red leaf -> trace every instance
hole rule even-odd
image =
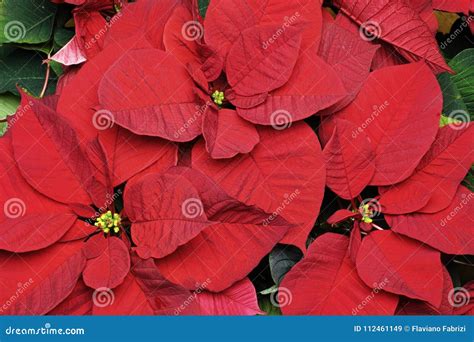
[[[69,42],[54,55],[51,59],[65,65],[74,65],[82,63],[88,59],[92,58],[102,50],[105,36],[102,32],[105,32],[108,23],[99,12],[81,11],[74,12],[75,35]]]
[[[201,65],[201,55],[199,49],[199,45],[196,41],[204,34],[201,23],[193,21],[193,17],[190,11],[183,5],[178,5],[174,10],[167,22],[164,29],[163,41],[166,51],[172,54],[184,65],[193,64]]]
[[[205,112],[203,122],[203,133],[206,143],[206,149],[214,159],[231,158],[240,153],[249,153],[259,141],[259,136],[255,127],[250,123],[244,120],[238,116],[235,110],[227,109],[214,110],[211,106],[207,108],[209,109]]]
[[[333,67],[334,71],[339,75],[344,75],[341,79],[347,92],[347,96],[341,101],[330,108],[327,112],[335,112],[343,108],[351,102],[356,96],[369,74],[373,58],[379,47],[361,39],[358,34],[347,30],[341,26],[336,22],[325,22],[323,28],[323,35],[319,51],[320,56],[329,64]]]
[[[158,136],[174,141],[188,141],[193,139],[201,133],[201,115],[194,90],[194,83],[187,71],[175,57],[162,51],[154,49],[145,49],[126,52],[119,61],[109,68],[101,82],[98,92],[101,106],[112,113],[115,122],[137,134],[144,135]],[[123,96],[124,92],[128,96]]]
[[[416,241],[389,231],[374,231],[364,238],[360,247],[357,257],[357,271],[362,280],[367,284],[386,282],[383,290],[412,298],[426,301],[436,307],[440,306],[442,300],[443,278],[443,268],[440,258],[440,253]]]
[[[59,63],[67,66],[79,64],[85,62],[87,59],[78,40],[74,37],[56,53],[50,59]]]
[[[255,25],[256,21],[251,5],[248,1],[236,0],[214,0],[209,3],[204,23],[205,28],[204,32],[206,43],[217,49],[220,56],[225,60],[232,45],[244,30]]]
[[[3,209],[0,213],[0,249],[16,252],[26,252],[44,248],[59,240],[76,221],[76,217],[67,207],[49,199],[33,189],[23,178],[14,162],[10,136],[8,134],[0,140],[0,173],[2,177],[0,196],[0,203]]]
[[[45,134],[46,130],[35,115],[34,111],[38,112],[41,111],[49,114],[52,109],[43,104],[39,101],[33,99],[22,93],[22,104],[16,114],[22,119],[16,121],[11,130],[12,136],[12,145],[16,161],[21,172],[26,181],[34,188],[43,194],[55,200],[65,203],[78,203],[89,204],[91,200],[79,178],[71,169],[67,159],[69,156],[59,152],[57,145],[51,133],[52,127],[49,127],[49,134]],[[67,141],[71,142],[71,136],[64,143]],[[90,176],[92,172],[87,173]]]
[[[459,0],[455,1],[449,0],[432,0],[433,4],[432,3],[433,9],[449,12],[457,13],[461,12],[467,14],[469,14],[470,8],[471,5],[472,7],[472,0]]]
[[[275,212],[287,221],[300,226],[291,229],[282,242],[295,245],[305,251],[307,237],[318,214],[324,192],[325,176],[325,169],[319,143],[315,134],[306,123],[297,123],[293,127],[280,131],[270,128],[259,128],[260,142],[249,154],[238,156],[230,160],[221,161],[212,159],[208,156],[203,143],[199,143],[193,148],[192,157],[193,167],[199,170],[210,177],[230,195],[248,205],[254,205],[269,213]]]
[[[268,43],[261,43],[268,41],[275,33],[279,28],[281,31],[281,25],[262,25],[249,28],[243,31],[231,48],[227,57],[226,70],[228,81],[233,90],[239,95],[244,96],[251,96],[267,92],[278,88],[286,83],[291,75],[297,59],[301,43],[301,29],[296,27],[289,27],[276,39],[272,42]]]
[[[414,213],[414,214],[394,216],[386,215],[385,217],[392,229],[394,231],[425,243],[447,254],[461,255],[468,254],[474,255],[474,245],[471,240],[474,235],[474,229],[471,218],[474,214],[474,194],[464,187],[460,185],[449,207],[443,210],[433,214]]]
[[[327,223],[333,225],[334,225],[341,222],[345,220],[356,216],[360,213],[356,213],[346,209],[341,209],[339,210],[338,210],[327,219]]]
[[[255,25],[278,25],[280,30],[284,30],[292,25],[305,24],[302,40],[302,45],[301,53],[305,53],[308,50],[318,45],[321,38],[322,18],[321,5],[319,1],[304,0],[296,2],[266,1],[257,1],[213,0],[209,5],[204,23],[205,30],[204,31],[206,42],[215,48],[219,50],[219,54],[225,59],[230,48],[244,30]]]
[[[78,134],[90,140],[94,139],[99,131],[108,129],[113,122],[113,118],[109,112],[97,111],[99,104],[98,92],[99,84],[108,68],[118,60],[127,51],[139,48],[147,48],[152,47],[145,39],[133,39],[125,40],[126,46],[122,47],[117,43],[106,48],[91,61],[87,62],[80,68],[75,77],[69,81],[61,92],[57,107],[57,111],[64,117],[67,118],[70,123],[76,130]],[[76,95],[81,93],[81,97]]]
[[[327,175],[327,186],[340,197],[350,200],[358,196],[364,188],[368,185],[374,174],[375,170],[375,154],[367,135],[363,132],[353,136],[357,130],[357,126],[346,120],[337,119],[335,122],[335,128],[331,138],[324,148],[323,155],[326,163]]]
[[[95,315],[153,315],[153,310],[148,301],[147,297],[140,286],[136,277],[132,273],[128,273],[123,282],[119,286],[112,290],[104,289],[95,292],[95,302],[92,307],[93,313]]]
[[[358,127],[352,133],[357,137],[364,131],[372,143],[375,154],[375,173],[370,183],[372,185],[389,185],[402,181],[410,176],[421,159],[431,146],[438,130],[439,120],[442,107],[442,96],[437,80],[424,63],[418,63],[386,68],[371,73],[356,99],[339,113],[336,117],[351,121]],[[327,137],[327,130],[331,131],[334,124],[331,120],[322,127]]]
[[[247,206],[231,198],[214,183],[198,172],[184,168],[177,168],[169,173],[180,174],[188,179],[198,190],[202,202],[200,208],[204,210],[212,224],[201,231],[196,237],[180,247],[170,255],[156,261],[158,268],[166,278],[189,289],[195,289],[201,284],[207,283],[206,289],[215,292],[222,291],[243,278],[257,265],[261,258],[269,252],[283,236],[291,226],[283,219],[276,217],[270,220],[268,214],[257,208]],[[187,210],[190,215],[197,211]]]
[[[2,277],[0,284],[0,302],[7,306],[0,307],[0,313],[7,315],[41,315],[45,314],[54,308],[72,292],[85,265],[85,259],[81,252],[82,242],[57,244],[39,251],[19,255],[6,252],[0,252],[0,273]]]
[[[396,315],[452,315],[454,310],[453,305],[449,302],[453,300],[453,284],[449,273],[443,266],[443,279],[444,277],[443,290],[442,301],[440,306],[436,308],[428,303],[417,300],[410,299],[406,298],[402,298],[399,303],[397,310]]]
[[[137,254],[144,259],[150,257],[161,258],[173,252],[180,246],[191,240],[205,228],[211,224],[203,211],[203,206],[198,192],[191,183],[183,176],[164,174],[151,174],[140,179],[127,187],[124,199],[124,203],[128,216],[132,223],[132,238],[137,247]]]
[[[139,173],[146,173],[151,170],[157,172],[164,170],[176,165],[177,161],[177,154],[178,150],[175,144],[162,139],[136,135],[123,128],[117,126],[103,131],[99,135],[99,139],[105,149],[108,163],[111,173],[113,187],[123,183]]]
[[[405,181],[390,188],[380,188],[382,195],[380,201],[384,213],[391,214],[403,214],[417,211],[425,213],[434,213],[444,209],[450,205],[460,183],[467,173],[474,162],[474,142],[472,138],[474,126],[462,127],[452,127],[448,125],[440,129],[434,143],[416,168],[412,176]]]
[[[126,49],[132,46],[136,46],[134,42],[147,40],[153,47],[163,49],[163,34],[165,25],[174,8],[181,2],[178,0],[140,0],[139,2],[129,3],[124,3],[124,7],[119,14],[116,15],[115,19],[106,35],[104,46],[107,47],[119,44],[120,49]],[[124,37],[131,40],[128,43]],[[121,50],[120,55],[125,51]]]
[[[383,292],[384,283],[376,283],[376,288],[372,289],[364,284],[355,271],[355,267],[347,254],[349,241],[346,236],[330,233],[326,233],[315,240],[309,248],[306,256],[287,273],[280,286],[279,291],[281,297],[285,291],[289,299],[284,303],[280,303],[282,312],[287,315],[393,315],[398,302],[398,296]],[[370,302],[367,298],[371,298]]]
[[[94,289],[105,288],[114,288],[122,283],[130,268],[130,257],[128,249],[122,240],[116,237],[110,237],[104,238],[104,236],[100,234],[91,238],[88,242],[88,245],[91,240],[101,239],[106,241],[105,247],[98,256],[89,259],[83,273],[83,278],[86,285]]]
[[[351,260],[355,265],[356,263],[357,255],[360,248],[362,242],[361,233],[361,225],[363,224],[358,221],[355,221],[353,227],[350,234],[349,247],[349,255]]]
[[[438,73],[451,70],[447,64],[439,51],[437,43],[429,28],[414,9],[404,0],[339,0],[335,2],[340,6],[342,12],[360,25],[375,36],[391,44],[406,58],[411,61],[415,61],[424,60],[436,74]]]
[[[93,300],[93,290],[86,286],[82,280],[83,279],[79,279],[75,287],[70,295],[51,311],[47,315],[92,315]]]
[[[247,120],[257,124],[268,125],[276,125],[280,124],[280,120],[285,124],[304,119],[316,113],[333,105],[342,99],[347,93],[340,79],[333,68],[322,59],[316,55],[316,50],[310,53],[301,55],[297,62],[290,78],[286,84],[272,92],[263,103],[250,107],[252,108],[238,107],[237,110],[238,114]]]
[[[197,299],[203,315],[210,315],[215,316],[230,315],[234,316],[239,315],[256,315],[262,313],[258,305],[257,297],[255,289],[251,281],[247,278],[237,282],[230,287],[219,293],[213,293],[205,291],[198,294]]]

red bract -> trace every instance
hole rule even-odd
[[[57,1],[69,3],[76,25],[76,37],[52,58],[65,65],[82,64],[66,70],[55,95],[38,100],[21,91],[22,101],[16,115],[8,118],[8,132],[0,140],[0,202],[5,206],[0,221],[0,314],[106,315],[259,315],[271,304],[287,315],[312,315],[473,314],[473,282],[458,270],[471,265],[459,256],[474,254],[472,171],[474,161],[473,130],[468,112],[457,105],[469,106],[467,86],[458,80],[467,76],[460,72],[448,87],[444,82],[449,75],[434,76],[449,69],[435,40],[437,24],[432,9],[469,12],[465,2],[456,5],[430,0],[336,0],[327,8],[318,0],[285,1],[211,0],[205,14],[195,1],[167,0],[140,0],[115,6],[113,1]],[[454,302],[460,293],[465,297],[461,306]]]
[[[320,5],[289,4],[277,9],[264,5],[254,8],[246,2],[238,5],[231,1],[211,2],[204,25],[194,20],[191,13],[183,6],[176,7],[164,29],[164,51],[156,50],[130,51],[106,72],[99,88],[99,100],[101,107],[112,112],[117,123],[137,134],[159,136],[174,141],[188,141],[203,133],[208,151],[213,158],[228,158],[240,153],[249,153],[259,140],[256,130],[249,122],[274,126],[300,120],[334,104],[344,96],[345,90],[335,71],[315,53],[321,30]],[[251,22],[221,22],[218,18],[231,15],[238,7],[252,16],[239,16],[235,19]],[[292,23],[280,22],[285,15],[291,16]],[[186,30],[196,29],[197,37],[191,37]],[[205,42],[198,41],[203,29]]]
[[[404,0],[366,0],[362,1],[350,0],[337,0],[336,2],[340,7],[342,12],[358,24],[365,33],[368,38],[372,40],[378,38],[394,46],[397,51],[405,58],[410,61],[415,61],[424,60],[434,71],[438,73],[451,70],[447,65],[439,51],[436,41],[429,28],[412,6]]]

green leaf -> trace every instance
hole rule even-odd
[[[48,41],[50,39],[54,23],[54,19],[57,7],[56,5],[52,4],[50,0],[2,0],[0,3],[0,43],[23,43],[36,44]]]
[[[467,113],[471,121],[474,115],[474,48],[463,50],[449,62],[450,67],[457,73],[453,75],[445,73],[438,76],[438,80],[441,86],[443,93],[443,99],[444,103],[443,112],[446,116],[452,117],[452,113],[457,112],[458,114],[461,112]]]
[[[210,0],[198,0],[199,13],[203,18],[205,17]]]
[[[6,120],[7,116],[12,115],[16,112],[17,107],[18,107],[20,102],[20,98],[11,94],[1,94],[0,97],[0,120],[2,121]],[[7,122],[0,122],[0,136],[3,136],[7,129]]]
[[[39,52],[22,50],[17,50],[4,57],[0,57],[0,93],[10,92],[14,94],[18,94],[16,87],[17,84],[24,88],[30,93],[36,96],[40,95],[45,79],[47,66],[43,62],[43,57]],[[49,82],[48,93],[54,92],[54,87],[57,77],[53,72],[51,72]]]
[[[279,284],[285,275],[303,256],[303,255],[299,248],[289,245],[278,244],[269,254],[269,259],[270,271],[275,284]]]

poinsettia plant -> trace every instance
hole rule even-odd
[[[474,161],[474,127],[470,124],[473,107],[473,49],[458,49],[457,38],[443,36],[449,21],[448,34],[470,35],[470,2],[458,1],[457,6],[440,1],[386,0],[285,1],[281,0],[138,0],[133,2],[105,0],[53,0],[49,5],[63,17],[57,30],[75,28],[68,40],[50,47],[43,63],[44,82],[37,93],[19,76],[1,100],[2,130],[6,132],[0,139],[0,202],[4,209],[0,214],[0,313],[6,315],[350,315],[474,314],[474,203],[472,168]],[[15,113],[11,113],[17,94],[22,98]],[[60,77],[57,83],[51,80],[51,69]],[[11,39],[14,32],[2,22]],[[29,34],[28,25],[16,25]]]

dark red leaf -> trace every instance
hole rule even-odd
[[[441,263],[439,252],[416,241],[390,231],[374,231],[363,239],[357,257],[357,271],[362,280],[368,285],[385,282],[384,290],[389,292],[406,296],[410,298],[426,301],[436,307],[440,306],[442,300],[443,278],[443,267]]]
[[[474,143],[473,137],[474,126],[458,127],[448,125],[440,129],[434,143],[414,171],[413,175],[405,181],[390,188],[384,188],[380,190],[382,194],[380,201],[384,213],[391,214],[402,214],[414,212],[434,213],[444,209],[450,205],[461,181],[465,176],[474,162]]]
[[[259,128],[260,142],[249,154],[238,156],[230,160],[221,161],[212,159],[208,156],[203,143],[199,143],[193,148],[192,157],[193,167],[199,170],[214,180],[225,191],[247,205],[254,205],[275,216],[281,215],[285,220],[299,226],[290,230],[287,236],[283,239],[282,243],[293,244],[305,251],[308,234],[311,229],[318,214],[324,192],[325,176],[324,162],[317,137],[308,125],[304,123],[299,123],[281,131],[270,128]]]
[[[288,315],[393,315],[398,302],[398,296],[381,291],[383,284],[376,283],[374,289],[367,286],[358,276],[354,265],[347,254],[349,242],[347,237],[331,233],[326,233],[315,240],[313,244],[309,247],[308,252],[304,259],[294,266],[282,281],[279,291],[287,293],[289,299],[284,303],[280,303],[282,312]],[[370,302],[367,298],[371,298]]]
[[[407,215],[400,215],[396,216],[386,215],[385,217],[392,229],[394,231],[425,243],[447,254],[457,254],[461,255],[468,254],[474,255],[474,244],[471,242],[474,235],[474,227],[471,219],[474,214],[474,194],[465,187],[460,186],[457,191],[450,205],[445,209],[433,214],[414,213]]]
[[[372,146],[365,132],[357,132],[357,126],[348,120],[337,119],[334,123],[335,126],[333,135],[324,148],[323,155],[326,163],[327,175],[327,186],[339,196],[349,200],[358,196],[361,192],[370,182],[375,172],[375,154]]]

